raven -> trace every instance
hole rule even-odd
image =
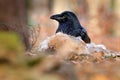
[[[86,30],[83,28],[79,22],[78,18],[76,16],[73,12],[69,11],[65,11],[60,14],[52,15],[50,18],[59,22],[59,25],[57,31],[56,29],[56,34],[58,32],[62,32],[69,35],[76,37],[79,37],[80,36],[85,43],[90,43],[91,41],[88,35]]]

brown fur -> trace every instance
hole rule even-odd
[[[57,34],[51,38],[49,44],[48,43],[49,48],[53,49],[53,51],[54,49],[56,53],[57,52],[59,56],[64,57],[66,57],[72,53],[81,54],[80,52],[85,53],[86,53],[85,44],[85,43],[81,41],[81,42],[74,39],[65,34],[61,33],[59,33]]]

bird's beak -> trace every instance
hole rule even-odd
[[[60,15],[62,14],[57,14],[50,17],[50,19],[53,19],[59,21],[64,20],[66,18],[63,16]]]
[[[50,18],[50,19],[59,20],[59,18],[60,18],[58,14],[56,15],[52,15]]]

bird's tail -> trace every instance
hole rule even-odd
[[[83,38],[82,36],[82,40],[87,43],[91,43],[91,40],[87,34],[85,34]]]

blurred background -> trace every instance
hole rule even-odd
[[[28,40],[27,39],[29,34],[28,33],[27,34],[28,30],[25,26],[30,27],[40,27],[39,36],[39,37],[36,44],[37,46],[40,42],[40,41],[44,39],[48,36],[55,34],[55,32],[58,26],[58,24],[56,21],[50,20],[50,18],[49,17],[54,14],[60,13],[67,10],[68,11],[72,11],[76,14],[79,19],[80,22],[85,28],[88,32],[88,33],[91,38],[92,42],[99,44],[104,44],[109,49],[120,51],[120,9],[120,0],[9,0],[3,0],[5,1],[0,0],[0,26],[1,30],[9,30],[3,26],[12,27],[8,29],[13,30],[14,30],[20,34],[20,35],[24,36],[23,40],[26,44],[24,45],[29,46]]]
[[[120,13],[120,0],[31,0],[32,4],[31,3],[31,8],[29,8],[29,16],[30,20],[29,23],[33,25],[34,24],[40,24],[42,32],[41,30],[41,39],[44,39],[46,36],[54,34],[56,29],[58,25],[59,24],[55,21],[49,19],[49,17],[53,14],[61,13],[62,12],[67,10],[68,11],[73,11],[78,16],[79,20],[83,27],[84,26],[87,30],[89,35],[94,43],[102,44],[106,45],[109,49],[111,49],[119,51],[120,49]]]
[[[0,80],[120,80],[120,56],[113,56],[116,54],[120,54],[116,52],[120,50],[120,0],[0,0]],[[69,55],[67,59],[64,55],[57,54],[48,56],[49,55],[45,54],[41,55],[41,52],[37,51],[32,53],[32,52],[31,48],[36,47],[40,44],[41,41],[45,39],[49,36],[54,35],[58,25],[57,21],[52,20],[51,21],[50,16],[54,14],[60,13],[67,10],[68,11],[73,11],[77,16],[81,24],[87,31],[93,43],[106,45],[107,49],[106,54],[109,53],[114,53],[114,55],[110,54],[109,56],[105,56],[103,52],[97,52],[93,53],[90,55]],[[68,48],[67,49],[65,45],[65,49],[69,51]],[[71,54],[75,52],[72,52],[68,54]],[[53,53],[55,52],[54,50]],[[62,56],[63,58],[60,57]]]

